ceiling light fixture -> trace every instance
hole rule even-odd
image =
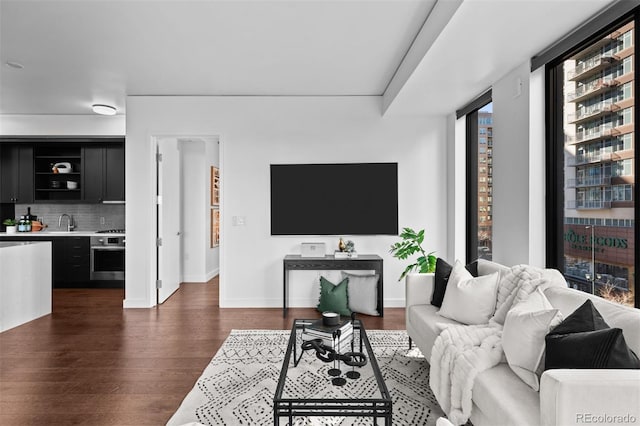
[[[24,65],[20,63],[12,61],[9,61],[5,62],[6,67],[7,66],[14,69],[23,69],[24,67]]]
[[[115,115],[116,113],[116,108],[108,105],[100,104],[93,104],[92,107],[93,112],[102,115]]]

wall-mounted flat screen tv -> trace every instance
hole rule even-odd
[[[344,163],[342,164],[279,164],[270,166],[271,190],[271,235],[398,235],[398,171],[397,163]]]

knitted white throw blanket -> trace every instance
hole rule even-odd
[[[480,373],[504,361],[504,354],[501,341],[502,335],[502,328],[506,314],[511,307],[531,294],[537,287],[554,283],[555,279],[549,279],[549,271],[527,265],[516,265],[500,275],[498,287],[496,312],[487,325],[443,325],[443,330],[435,341],[430,360],[430,375],[429,384],[441,407],[453,424],[458,425],[466,424],[471,414],[472,402],[472,390],[475,378]]]

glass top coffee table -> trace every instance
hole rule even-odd
[[[337,352],[346,356],[343,360],[326,362],[320,359],[313,349],[303,350],[303,328],[315,320],[296,319],[293,324],[274,398],[274,425],[279,425],[282,417],[287,418],[287,425],[294,425],[295,417],[368,417],[372,419],[372,424],[377,425],[378,419],[384,419],[384,425],[390,426],[392,422],[392,401],[362,322],[357,319],[353,319],[353,336],[352,343],[342,344]],[[367,363],[363,366],[350,366],[344,363],[350,361],[349,352],[364,353]],[[355,356],[351,360],[359,361]]]

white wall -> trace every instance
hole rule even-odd
[[[328,162],[399,162],[399,225],[427,229],[426,249],[446,254],[446,169],[445,165],[446,119],[420,117],[382,118],[379,97],[139,97],[128,97],[126,157],[137,161],[127,161],[127,279],[125,307],[150,306],[154,305],[153,276],[155,265],[153,254],[153,220],[141,227],[137,217],[153,217],[153,180],[152,135],[218,135],[221,143],[222,216],[221,275],[220,303],[222,307],[282,306],[282,259],[285,254],[299,252],[300,241],[325,241],[332,251],[338,237],[271,237],[269,227],[269,163]],[[377,253],[385,259],[385,306],[404,306],[404,286],[396,280],[406,264],[389,256],[389,246],[398,238],[391,236],[353,236],[356,248],[361,253]],[[315,276],[306,276],[291,282],[291,306],[313,306],[318,297],[310,282]],[[233,226],[231,218],[238,215],[246,219],[245,226]]]
[[[493,85],[492,93],[493,105],[493,232],[493,259],[498,262],[509,265],[529,262],[529,188],[530,180],[529,169],[529,90],[530,66],[528,61],[507,74]]]
[[[531,74],[529,60],[497,80],[492,86],[493,112],[493,260],[508,265],[524,263],[545,267],[545,124],[544,67]],[[463,259],[465,255],[465,218],[466,208],[465,193],[466,189],[465,174],[466,127],[464,118],[457,120],[452,115],[449,119],[449,128],[454,127],[454,136],[449,135],[447,165],[447,193],[450,214],[448,220],[448,260]]]
[[[528,116],[530,126],[529,147],[529,264],[541,267],[546,267],[546,192],[545,123],[545,68],[541,67],[530,75],[529,91],[530,95]]]
[[[125,115],[108,116],[90,115],[16,115],[6,114],[0,116],[0,134],[4,135],[25,136],[33,135],[62,136],[87,136],[91,135],[108,136],[121,136],[125,135]]]
[[[453,113],[448,116],[450,135],[448,133],[447,156],[447,181],[448,211],[450,212],[447,223],[448,227],[448,248],[446,260],[453,262],[458,259],[464,261],[466,256],[466,116],[456,120],[456,115]]]
[[[182,282],[199,282],[206,281],[205,274],[205,252],[202,241],[207,234],[207,220],[203,206],[206,201],[205,196],[206,185],[205,162],[205,143],[201,140],[180,141],[183,163],[182,170],[183,174],[182,183],[182,260]]]

